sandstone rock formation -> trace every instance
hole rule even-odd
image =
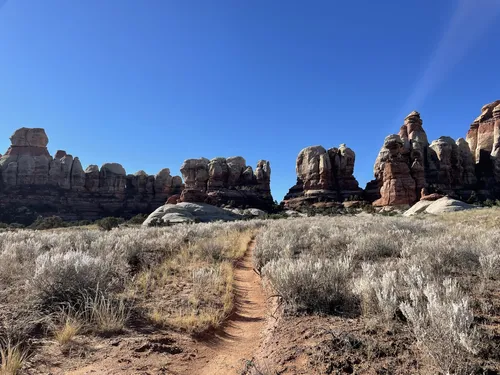
[[[158,208],[152,213],[148,217],[142,224],[144,226],[149,226],[161,224],[196,223],[194,222],[228,221],[240,220],[248,218],[260,217],[266,213],[257,209],[249,210],[226,209],[204,203],[181,202],[177,204],[166,204]]]
[[[297,158],[296,165],[297,181],[296,185],[291,188],[284,199],[284,205],[288,208],[297,208],[303,206],[310,206],[322,202],[341,202],[350,197],[356,196],[361,197],[363,192],[353,174],[355,161],[355,153],[344,144],[340,144],[339,148],[331,148],[327,150],[321,146],[312,146],[301,150]]]
[[[28,221],[37,215],[56,215],[68,220],[87,219],[92,220],[111,215],[130,216],[140,213],[147,213],[164,204],[170,196],[181,193],[182,181],[179,176],[171,177],[169,169],[164,169],[155,176],[149,176],[142,170],[133,175],[127,175],[123,167],[116,163],[106,163],[100,168],[95,165],[90,165],[84,170],[79,159],[59,149],[52,158],[47,149],[48,137],[42,128],[22,128],[15,131],[11,138],[11,145],[5,154],[0,157],[0,221]]]
[[[247,166],[244,158],[239,156],[235,157],[207,159],[203,158],[185,160],[180,169],[185,182],[185,187],[180,198],[181,202],[204,202],[219,206],[228,205],[235,207],[249,207],[269,210],[273,204],[270,186],[271,167],[268,161],[262,160],[258,162],[255,171],[251,167]]]
[[[419,112],[413,111],[406,118],[397,135],[391,135],[387,137],[374,165],[374,172],[375,180],[367,185],[367,190],[371,195],[378,188],[378,198],[372,203],[376,206],[387,206],[412,205],[423,196],[433,193],[456,194],[470,195],[471,189],[475,183],[474,175],[471,171],[471,156],[467,146],[462,139],[455,141],[449,137],[441,137],[429,144]]]
[[[419,113],[415,111],[408,115],[398,135],[391,135],[386,138],[375,163],[374,170],[375,179],[366,186],[365,196],[376,206],[412,205],[422,197],[438,194],[448,195],[466,200],[475,195],[481,199],[498,198],[500,194],[500,112],[500,100],[482,107],[482,113],[471,126],[466,139],[460,138],[456,140],[443,136],[429,144]]]
[[[472,123],[466,137],[466,140],[472,153],[472,157],[475,164],[475,171],[478,182],[478,190],[480,195],[491,195],[492,191],[494,196],[498,197],[500,194],[500,99],[484,106],[481,111],[481,115]]]
[[[436,215],[448,212],[453,212],[466,210],[478,208],[476,206],[468,204],[464,202],[447,197],[443,197],[439,199],[434,201],[429,201],[423,200],[418,202],[409,209],[403,213],[403,216],[412,216],[423,213]]]

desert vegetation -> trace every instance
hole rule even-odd
[[[140,227],[110,219],[101,225],[40,230],[28,229],[9,229],[0,233],[0,375],[21,373],[26,366],[36,367],[36,353],[47,339],[58,347],[60,355],[73,359],[82,336],[99,340],[125,336],[134,330],[171,332],[196,338],[220,328],[235,309],[235,262],[243,256],[251,240],[255,237],[254,266],[270,296],[269,319],[276,323],[268,342],[247,364],[243,373],[310,373],[439,373],[446,374],[495,373],[500,366],[500,294],[500,209],[484,208],[478,210],[412,218],[366,214],[241,221],[232,223],[186,224],[164,227]],[[182,348],[170,349],[180,353]]]
[[[500,303],[498,293],[500,269],[500,225],[498,208],[471,212],[451,213],[440,217],[420,219],[408,219],[400,217],[335,217],[312,217],[269,222],[256,238],[255,264],[268,282],[270,289],[278,296],[286,315],[303,317],[313,315],[330,316],[338,327],[353,319],[362,326],[359,335],[340,348],[345,351],[357,350],[361,361],[370,361],[375,369],[375,361],[387,361],[388,354],[377,348],[377,333],[383,335],[390,334],[397,353],[393,353],[394,358],[405,355],[413,361],[404,371],[412,373],[482,373],[491,369],[498,369],[500,364],[498,330]],[[337,333],[330,332],[331,337],[327,338],[310,353],[318,373],[333,373],[346,368],[339,355],[333,360],[331,351],[339,340]],[[391,363],[394,372],[403,371],[403,365]],[[321,354],[322,361],[315,362],[321,349],[329,355]],[[345,326],[346,333],[352,336],[354,328]],[[347,368],[352,370],[355,364],[349,363]],[[335,360],[340,367],[335,371]]]
[[[0,334],[1,374],[15,374],[29,356],[34,342],[43,337],[52,338],[60,344],[62,350],[70,347],[76,335],[92,335],[107,336],[119,334],[131,325],[149,325],[192,333],[199,333],[219,325],[233,308],[233,262],[242,256],[257,228],[263,224],[259,221],[201,224],[159,228],[104,228],[109,230],[81,228],[72,228],[52,230],[21,230],[0,232]]]

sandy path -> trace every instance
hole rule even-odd
[[[196,374],[205,375],[214,375],[239,374],[245,367],[245,362],[252,359],[260,344],[266,316],[266,298],[259,275],[254,271],[252,258],[255,242],[251,241],[244,256],[235,266],[235,311],[221,329],[211,338],[204,342],[207,346],[206,363],[199,367]]]
[[[35,372],[39,374],[92,375],[134,375],[138,374],[189,375],[234,375],[241,374],[247,361],[251,360],[257,352],[263,337],[266,323],[266,297],[263,290],[260,277],[253,269],[253,250],[255,243],[251,241],[242,259],[235,265],[234,274],[235,310],[222,327],[214,332],[207,332],[201,339],[187,338],[175,333],[153,332],[146,332],[135,335],[114,337],[101,342],[92,343],[90,350],[93,354],[93,363],[74,364],[76,369],[64,371],[61,367],[62,362],[47,363],[44,371]],[[180,354],[172,355],[172,350],[178,345],[184,349]],[[59,350],[57,344],[54,350]]]

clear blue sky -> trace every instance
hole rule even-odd
[[[345,143],[356,152],[355,174],[362,186],[372,178],[372,166],[385,136],[398,131],[406,114],[415,109],[421,112],[429,139],[442,135],[463,136],[483,104],[500,98],[499,62],[500,58],[500,0],[362,0],[358,1],[212,0],[0,0],[0,153],[7,149],[12,131],[21,126],[46,128],[51,154],[60,148],[79,157],[84,165],[119,161],[130,174],[140,169],[152,174],[167,166],[176,175],[183,160],[189,158],[243,155],[252,167],[260,159],[271,160],[273,194],[278,201],[295,182],[295,160],[299,151],[306,146],[320,144],[328,148]]]

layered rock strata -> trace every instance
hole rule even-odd
[[[481,110],[481,114],[471,125],[466,137],[466,140],[472,152],[472,157],[475,164],[475,173],[478,180],[478,191],[480,195],[487,195],[493,193],[496,197],[500,196],[500,99],[484,106]]]
[[[385,140],[374,166],[375,179],[366,186],[365,196],[372,200],[375,206],[387,206],[410,205],[421,199],[433,194],[446,195],[466,200],[475,195],[478,199],[499,198],[500,169],[500,100],[482,107],[482,113],[471,126],[466,139],[460,138],[455,141],[451,137],[442,136],[429,144],[419,113],[415,111],[408,115],[398,134],[389,135]]]
[[[56,215],[68,220],[92,220],[107,216],[130,216],[140,213],[149,213],[166,202],[170,196],[181,193],[182,181],[180,177],[170,175],[169,169],[163,169],[155,176],[149,176],[143,170],[128,176],[125,170],[119,163],[105,163],[100,168],[96,165],[91,165],[84,169],[79,159],[61,150],[57,151],[53,157],[47,152],[48,138],[44,130],[40,128],[22,128],[15,131],[11,138],[11,145],[7,151],[0,159],[0,221],[28,221],[37,215]]]
[[[267,210],[271,209],[273,202],[270,187],[271,169],[268,161],[260,160],[254,171],[251,166],[247,166],[244,157],[236,156],[237,157],[207,159],[203,158],[185,160],[181,167],[181,172],[185,183],[185,187],[180,198],[181,202],[203,202],[218,206],[229,205],[233,207],[249,207]]]
[[[342,143],[338,148],[331,148],[327,150],[321,146],[312,146],[301,150],[297,158],[296,163],[297,183],[290,189],[283,202],[285,207],[290,208],[298,208],[302,206],[310,206],[322,202],[341,202],[351,197],[356,197],[361,198],[363,194],[363,190],[359,188],[358,183],[353,174],[355,161],[355,152]]]

